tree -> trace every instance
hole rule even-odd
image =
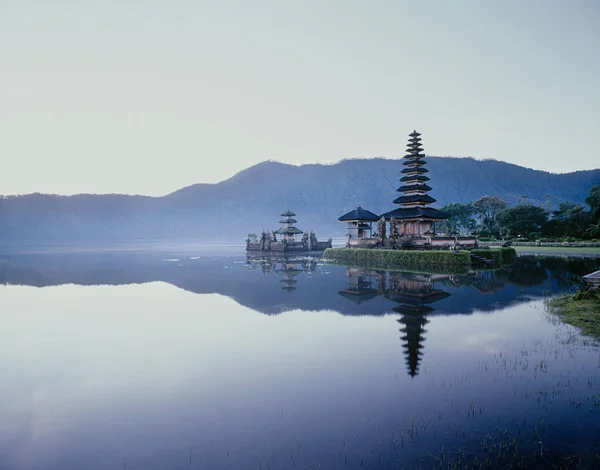
[[[581,213],[585,208],[581,205],[576,203],[570,202],[560,202],[558,209],[552,212],[554,217],[562,222],[567,222],[575,217]]]
[[[473,204],[450,203],[442,207],[440,210],[450,216],[449,218],[445,220],[443,224],[445,232],[448,234],[454,231],[461,233],[467,234],[474,230],[476,223],[473,217],[474,213],[474,209]]]
[[[598,219],[598,221],[594,224],[590,225],[588,229],[583,233],[593,238],[600,236],[600,219]]]
[[[548,215],[546,211],[541,207],[530,204],[519,204],[513,207],[502,209],[497,215],[497,220],[500,226],[507,229],[512,233],[521,236],[527,235],[528,233],[536,231],[547,221]]]
[[[594,219],[600,217],[600,185],[597,185],[590,188],[588,195],[585,200],[585,203],[590,207],[590,211],[591,215]]]
[[[581,237],[591,221],[589,214],[582,205],[576,203],[564,201],[560,203],[558,209],[552,212],[553,218],[546,224],[542,227],[542,231],[547,234],[557,236],[564,236]]]
[[[507,206],[506,202],[500,199],[496,196],[490,196],[486,195],[476,201],[473,205],[474,211],[479,217],[482,226],[490,233],[495,232],[497,227],[497,221],[496,219],[499,212]]]

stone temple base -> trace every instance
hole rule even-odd
[[[479,246],[476,237],[399,237],[393,241],[386,239],[383,244],[380,238],[374,238],[352,239],[348,240],[347,247],[352,248],[365,248],[388,247],[401,247],[404,243],[411,245],[415,248],[431,249],[456,248],[473,248]]]

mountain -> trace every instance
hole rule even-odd
[[[199,184],[186,187],[162,197],[133,196],[112,194],[63,196],[36,194],[0,198],[0,240],[80,240],[99,241],[106,240],[196,238],[205,241],[236,241],[242,243],[247,233],[277,228],[281,212],[289,208],[296,213],[300,229],[314,229],[321,238],[344,235],[346,229],[336,218],[359,205],[375,213],[382,213],[392,209],[402,167],[400,160],[376,158],[344,160],[332,165],[311,164],[296,166],[270,161],[264,162],[241,171],[231,178],[216,184]],[[547,193],[553,206],[562,201],[583,202],[591,186],[600,184],[600,169],[562,174],[554,174],[498,161],[450,157],[427,157],[430,181],[438,206],[451,202],[470,202],[486,195],[496,195],[510,204],[525,196],[532,202],[545,205]]]

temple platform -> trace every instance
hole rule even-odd
[[[476,237],[401,237],[397,239],[399,245],[404,241],[412,243],[415,249],[424,248],[422,249],[433,248],[473,248],[479,246]],[[386,239],[383,244],[380,238],[358,238],[347,240],[347,247],[354,248],[365,248],[388,247],[392,245],[389,239]]]

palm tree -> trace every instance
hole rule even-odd
[[[584,233],[589,235],[594,238],[599,235],[600,235],[600,219],[598,219],[598,221],[594,224],[590,225],[589,227]]]

